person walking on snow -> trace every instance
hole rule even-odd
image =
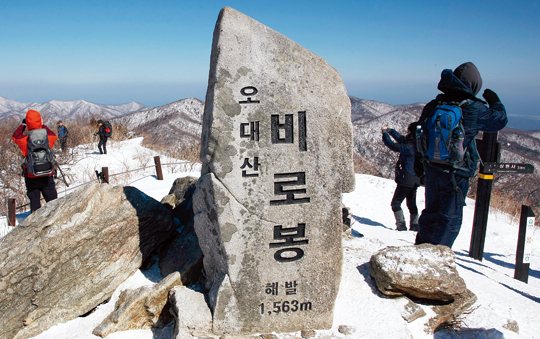
[[[415,159],[414,134],[415,124],[411,124],[405,137],[393,129],[390,129],[386,126],[382,127],[382,139],[385,145],[393,151],[399,152],[399,158],[395,167],[395,181],[397,184],[391,203],[391,207],[396,220],[396,228],[399,232],[407,230],[404,214],[401,205],[405,198],[410,215],[410,221],[409,226],[411,231],[418,231],[418,209],[416,203],[416,195],[418,186],[420,186],[420,179],[416,174],[414,168]]]
[[[105,125],[103,124],[103,120],[98,120],[98,131],[94,135],[98,134],[99,138],[98,148],[100,152],[100,154],[107,154],[106,146],[107,140],[107,134],[105,129]]]
[[[478,161],[478,154],[474,140],[478,131],[491,132],[496,132],[505,127],[508,121],[505,108],[496,93],[487,88],[482,94],[487,103],[476,97],[482,86],[482,81],[479,71],[473,63],[467,62],[459,66],[455,70],[447,69],[442,71],[438,89],[443,92],[425,106],[418,123],[425,122],[441,102],[455,102],[459,103],[468,100],[462,107],[462,123],[465,134],[463,145],[465,153],[463,166],[457,170],[450,166],[433,164],[428,161],[424,162],[425,172],[425,207],[419,219],[419,228],[415,244],[430,243],[435,245],[442,244],[451,248],[461,229],[464,202],[469,188],[469,179],[475,175]]]
[[[66,148],[67,136],[68,138],[69,132],[66,126],[64,125],[63,124],[62,120],[59,120],[57,124],[58,126],[57,130],[58,134],[58,138],[60,142],[61,150],[63,152],[65,152]]]
[[[46,202],[53,200],[57,198],[57,193],[53,177],[54,171],[50,174],[45,176],[38,176],[32,175],[23,165],[27,195],[30,201],[31,212],[33,212],[41,207],[40,194],[42,194]],[[29,110],[23,122],[13,134],[12,139],[19,147],[24,157],[28,156],[28,136],[23,134],[26,128],[30,131],[40,129],[45,129],[47,132],[47,138],[49,142],[49,147],[52,148],[58,137],[45,124],[44,126],[40,113],[34,110]]]

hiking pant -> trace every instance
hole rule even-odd
[[[57,192],[55,186],[54,178],[51,176],[45,176],[47,177],[25,178],[25,182],[27,190],[27,195],[30,201],[31,212],[35,211],[41,207],[41,203],[40,201],[41,197],[40,194],[42,194],[46,202],[53,200],[57,198]]]
[[[445,245],[451,248],[459,233],[462,223],[464,202],[469,188],[469,178],[458,175],[459,174],[446,173],[437,168],[427,165],[425,168],[425,207],[419,219],[419,229],[416,239],[416,244],[429,243],[436,245],[440,244]],[[456,179],[454,185],[452,176]]]
[[[106,146],[107,140],[107,138],[100,138],[100,140],[98,144],[98,148],[100,152],[100,154],[107,154]]]
[[[60,141],[61,151],[64,152],[65,152],[67,140],[67,137],[63,137],[59,139]]]
[[[391,203],[392,211],[395,212],[400,211],[402,202],[406,199],[406,204],[408,208],[411,215],[418,214],[418,209],[416,203],[416,197],[417,187],[406,187],[401,185],[397,185],[396,189],[393,196]]]

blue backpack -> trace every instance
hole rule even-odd
[[[417,141],[417,147],[425,159],[432,164],[446,165],[459,170],[464,164],[465,151],[463,145],[465,134],[462,122],[462,112],[461,107],[469,103],[471,100],[465,100],[460,103],[440,103],[429,116],[429,117],[418,126],[416,135]]]

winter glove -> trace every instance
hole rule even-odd
[[[483,94],[483,96],[491,108],[495,103],[500,102],[500,100],[497,94],[491,90],[490,89],[486,89]]]

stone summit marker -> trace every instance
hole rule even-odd
[[[342,257],[341,234],[342,229],[341,194],[354,190],[353,147],[350,102],[340,75],[321,58],[282,35],[232,8],[224,7],[220,13],[214,32],[209,79],[203,124],[201,157],[203,168],[194,196],[195,227],[204,256],[204,266],[210,289],[210,305],[213,311],[213,330],[215,334],[239,334],[298,331],[304,329],[327,329],[332,327],[334,306],[341,278]]]

